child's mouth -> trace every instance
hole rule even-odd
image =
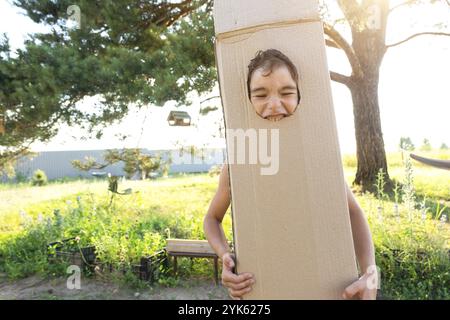
[[[268,116],[267,119],[274,122],[280,121],[283,117],[284,119],[284,115],[275,115],[271,116]]]

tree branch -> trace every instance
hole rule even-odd
[[[400,7],[408,5],[413,4],[418,1],[416,0],[408,0],[404,2],[392,7],[392,8],[389,9],[389,14],[396,9],[398,9]]]
[[[162,3],[158,5],[158,9],[162,9],[168,12],[168,14],[161,14],[161,18],[154,23],[157,25],[161,25],[165,27],[169,27],[178,20],[188,15],[188,14],[204,5],[209,3],[209,0],[201,0],[197,2],[190,0],[185,0],[179,3]]]
[[[325,42],[328,47],[336,48],[337,49],[341,49],[335,42],[330,39],[325,39]]]
[[[202,104],[213,99],[220,98],[220,95],[216,96],[213,96],[201,101],[200,104]]]
[[[351,77],[346,76],[336,72],[330,71],[330,75],[331,79],[332,80],[339,83],[346,85],[348,88],[350,85],[351,81]]]
[[[353,21],[357,18],[359,10],[360,10],[360,4],[355,0],[338,0],[338,5],[343,13],[346,19],[349,23],[351,26]]]
[[[423,33],[418,33],[408,37],[408,38],[405,39],[396,43],[390,44],[391,45],[386,45],[386,48],[389,48],[397,46],[406,42],[410,40],[419,36],[426,35],[433,35],[446,36],[450,36],[450,33],[436,32],[421,32]]]
[[[395,6],[389,9],[389,14],[396,9],[400,7],[412,4],[419,3],[419,1],[415,0],[408,0]],[[443,2],[450,6],[450,0],[443,0]]]
[[[363,74],[361,66],[354,50],[351,46],[339,32],[334,28],[330,25],[324,22],[324,30],[325,34],[333,40],[335,44],[345,52],[350,64],[352,68],[353,73],[358,77],[362,77]]]
[[[31,143],[27,144],[29,145],[24,146],[20,146],[18,149],[14,150],[10,150],[7,148],[6,150],[0,151],[0,173],[5,174],[3,173],[7,173],[6,167],[9,165],[13,164],[22,157],[32,153],[29,151],[29,147]]]

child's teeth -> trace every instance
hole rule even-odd
[[[284,117],[281,115],[277,115],[279,116],[270,116],[267,118],[271,121],[278,121],[282,119]]]

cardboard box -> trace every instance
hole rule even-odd
[[[318,3],[314,0],[215,0],[214,12],[216,36],[216,56],[226,129],[227,148],[232,199],[233,228],[238,272],[253,272],[257,282],[245,299],[340,299],[345,287],[357,279],[357,270],[340,153],[325,47],[322,23],[318,17]],[[298,68],[300,77],[299,84],[302,100],[295,114],[278,122],[270,122],[259,117],[250,103],[246,88],[248,64],[258,50],[265,50],[271,48],[278,49],[289,57]],[[247,140],[246,164],[238,164],[239,135],[229,130],[243,129],[252,139]],[[264,162],[264,152],[257,155],[257,161],[253,163],[255,152],[249,151],[256,146],[261,147],[268,145],[267,155],[272,156],[272,163]],[[252,145],[252,141],[256,136],[259,142]],[[273,163],[278,156],[278,164]],[[279,138],[279,149],[276,143]]]

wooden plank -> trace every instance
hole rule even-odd
[[[168,251],[168,255],[173,256],[193,257],[202,258],[217,258],[217,255],[214,253],[208,253],[184,252]]]
[[[207,240],[194,240],[174,239],[168,239],[166,249],[169,253],[172,252],[183,252],[198,253],[202,253],[215,254],[214,250],[212,249]]]

